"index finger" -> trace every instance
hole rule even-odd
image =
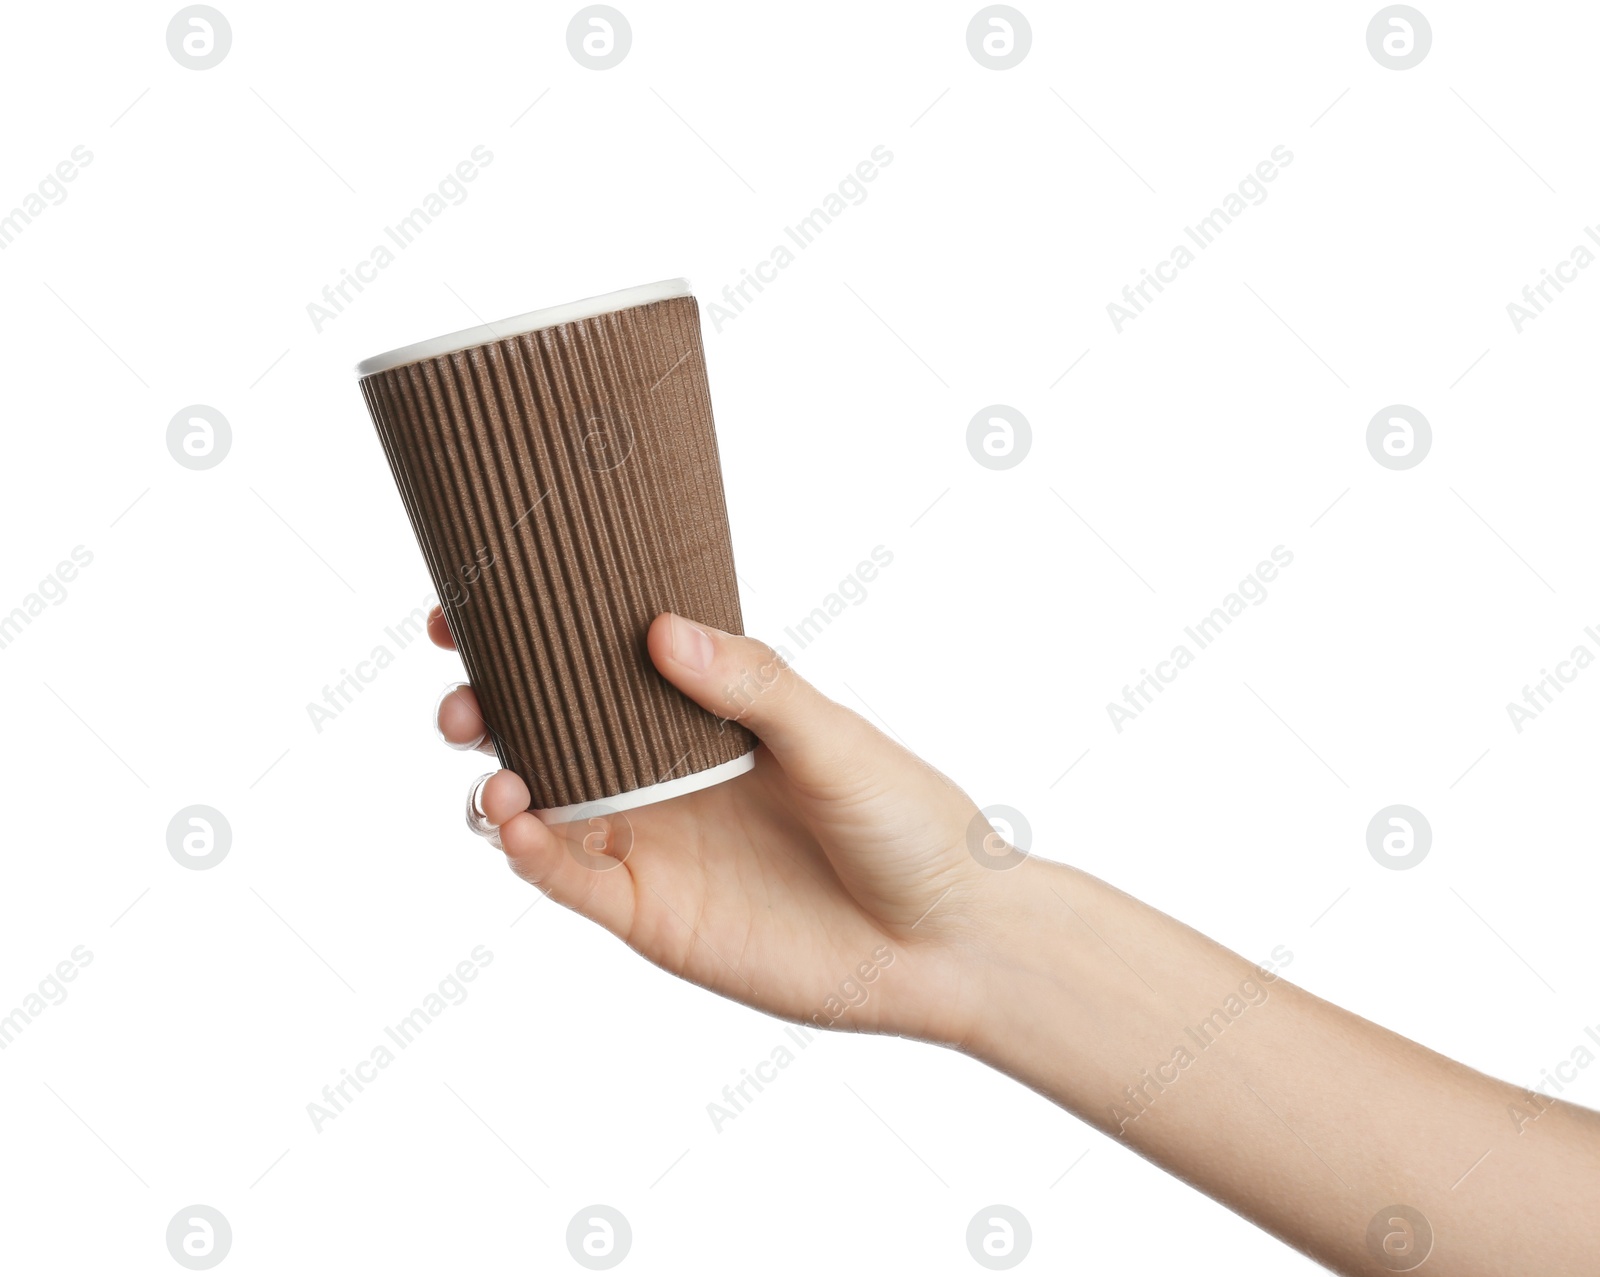
[[[442,648],[454,650],[457,646],[440,605],[435,605],[428,614],[427,621],[428,634],[433,643]]]

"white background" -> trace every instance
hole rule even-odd
[[[784,1038],[780,1023],[674,981],[521,883],[461,824],[463,794],[485,760],[446,752],[428,722],[457,659],[418,642],[318,733],[306,709],[431,590],[351,372],[361,356],[487,319],[682,273],[709,302],[881,144],[893,163],[742,315],[705,335],[748,631],[778,641],[878,544],[894,563],[795,664],[991,803],[1025,812],[1037,852],[1103,876],[1257,960],[1287,945],[1290,979],[1456,1058],[1524,1085],[1566,1058],[1594,1021],[1595,671],[1517,734],[1504,708],[1600,621],[1593,567],[1593,354],[1600,270],[1587,271],[1519,335],[1505,308],[1597,220],[1593,7],[1426,4],[1434,47],[1412,71],[1380,67],[1364,41],[1376,3],[1024,7],[1034,43],[1015,70],[984,69],[965,45],[976,4],[647,4],[622,0],[634,43],[614,70],[580,67],[565,44],[574,5],[224,3],[233,48],[214,70],[187,70],[167,52],[165,5],[12,6],[0,61],[0,210],[20,201],[79,144],[94,160],[0,255],[7,431],[0,614],[20,604],[80,544],[94,560],[1,654],[7,818],[0,1012],[18,1004],[79,944],[94,960],[0,1055],[8,1271],[174,1273],[163,1234],[180,1206],[208,1203],[233,1224],[226,1272],[575,1272],[563,1239],[574,1211],[598,1201],[625,1212],[635,1237],[624,1271],[975,1271],[963,1234],[979,1207],[1006,1202],[1032,1221],[1032,1271],[1315,1271],[1315,1266],[1010,1081],[956,1055],[895,1039],[820,1039],[719,1135],[705,1107]],[[1278,544],[1295,560],[1248,613],[1119,735],[1105,708]],[[425,1035],[319,1135],[305,1109],[479,944],[495,960]],[[1121,335],[1105,308],[1280,144],[1293,165]],[[450,209],[319,334],[305,309],[480,143],[495,158]],[[1391,802],[1425,812],[1435,841],[1420,867],[1394,873],[1367,854],[1366,822]],[[1364,446],[1368,419],[1401,402],[1432,422],[1433,450],[1414,470],[1383,469]],[[1025,413],[1034,441],[1022,465],[996,473],[968,455],[966,423],[993,402]],[[167,821],[196,802],[222,810],[234,833],[227,859],[198,873],[168,855]],[[167,454],[168,420],[196,402],[225,414],[234,438],[222,465],[191,472]],[[1600,1104],[1600,1067],[1565,1092]]]

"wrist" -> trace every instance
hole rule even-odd
[[[994,875],[990,899],[984,903],[985,925],[978,956],[980,978],[974,982],[977,1002],[969,1009],[967,1035],[961,1046],[966,1053],[1009,1072],[1015,1072],[1012,1059],[1024,1039],[1048,1031],[1047,1023],[1058,1023],[1075,1011],[1076,970],[1081,964],[1081,940],[1068,924],[1072,916],[1065,902],[1073,888],[1074,871],[1064,865],[1030,856],[1013,870]]]
[[[1122,1075],[1152,1026],[1165,1023],[1162,1001],[1137,969],[1149,958],[1130,913],[1141,907],[1115,888],[1070,866],[1030,857],[1005,877],[983,961],[982,997],[961,1047],[966,1053],[1019,1080],[1092,1123],[1112,1131],[1109,1102],[1127,1081]]]
[[[1247,1007],[1265,1003],[1273,975],[1082,870],[1030,858],[1015,870],[989,946],[981,1011],[973,1017],[965,1051],[1034,1088],[1087,1121],[1138,1144],[1153,1133],[1147,1123],[1131,1133],[1124,1118],[1141,1110],[1129,1087],[1157,1087],[1147,1076],[1150,1066],[1174,1060],[1174,1043],[1207,1061],[1199,1072],[1210,1073],[1246,1039],[1232,1033],[1214,1049],[1206,1049],[1221,1028],[1187,1031],[1194,1025],[1231,1023]],[[1293,1004],[1279,998],[1275,1015],[1257,1011],[1251,1024],[1259,1027]],[[1204,1088],[1190,1083],[1189,1094]]]
[[[879,1028],[947,1046],[1011,1073],[1006,1053],[1017,1044],[1018,1025],[1056,1013],[1071,990],[1074,959],[1064,933],[1063,879],[1073,872],[1063,866],[1029,857],[1005,872],[962,866],[954,884],[939,894],[940,906],[895,940],[895,949],[907,958],[894,1012]]]

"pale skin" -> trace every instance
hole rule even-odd
[[[1418,1272],[1451,1277],[1591,1277],[1600,1270],[1600,1114],[1492,1079],[1301,990],[1143,903],[1070,866],[1015,853],[982,825],[975,803],[953,782],[800,678],[761,643],[663,613],[649,629],[648,653],[665,679],[715,715],[742,721],[762,742],[753,772],[696,793],[627,812],[630,848],[622,861],[571,854],[587,827],[546,825],[528,810],[531,791],[512,770],[498,771],[482,786],[480,805],[514,871],[561,904],[595,921],[660,967],[722,995],[789,1019],[825,1024],[840,1006],[839,989],[882,947],[893,956],[834,1027],[917,1038],[963,1051],[1008,1074],[1338,1273]],[[439,702],[438,725],[447,742],[492,753],[474,693],[463,685]],[[428,623],[435,643],[455,646],[438,608]],[[1387,1210],[1407,1206],[1425,1222]]]

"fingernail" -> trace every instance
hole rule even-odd
[[[487,782],[494,773],[485,773],[476,780],[470,788],[467,796],[465,812],[466,824],[472,832],[493,842],[498,843],[498,827],[489,822],[483,810],[482,801],[482,792]]]
[[[703,672],[709,668],[714,655],[712,639],[702,630],[683,618],[673,615],[671,619],[671,653],[674,660],[697,672]]]
[[[445,700],[461,688],[468,686],[466,682],[455,682],[446,687],[437,701],[433,715],[433,724],[435,733],[439,740],[452,749],[460,751],[469,751],[477,749],[483,742],[488,734],[486,726],[475,739],[465,742],[454,742],[445,737],[440,725],[440,711]]]

